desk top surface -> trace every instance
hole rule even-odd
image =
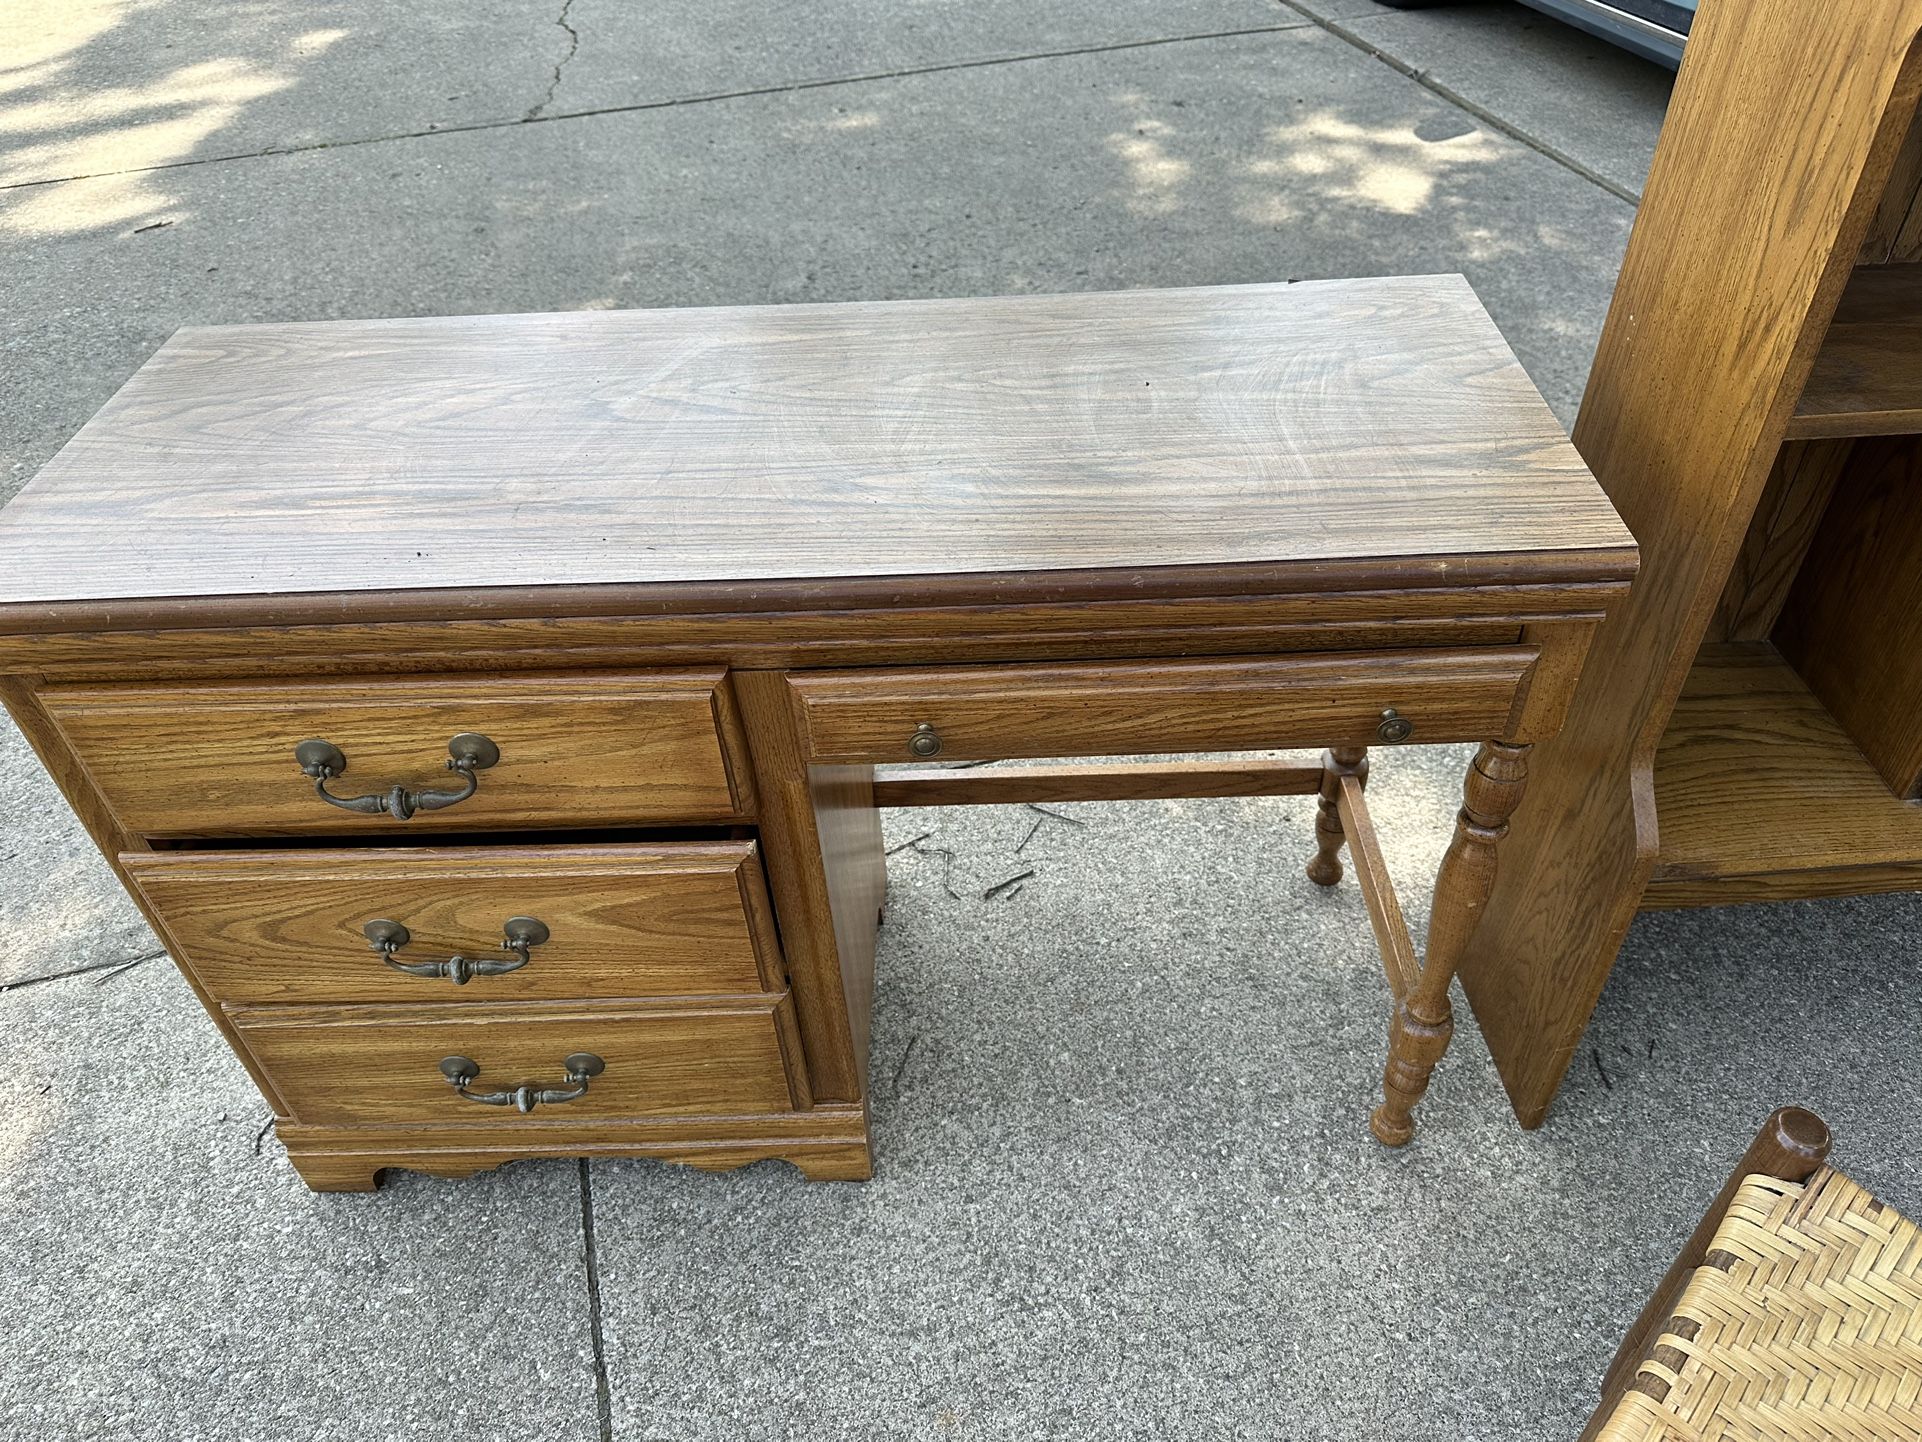
[[[963,581],[1045,574],[1068,596],[1080,585],[1153,594],[1157,576],[1219,574],[1222,595],[1321,570],[1352,584],[1421,585],[1495,574],[1514,580],[1620,580],[1634,570],[1633,540],[1462,277],[1442,276],[993,299],[188,327],[174,336],[0,515],[0,614],[12,628],[76,602],[122,601],[133,625],[163,598],[234,597],[323,599],[339,609],[365,593],[566,587],[814,595],[897,577],[901,597],[933,601]]]

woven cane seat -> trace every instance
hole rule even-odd
[[[1599,1433],[1598,1442],[1803,1442],[1809,1439],[1922,1442],[1922,1230],[1839,1173],[1823,1167],[1802,1185],[1757,1175],[1743,1181],[1702,1265],[1693,1272],[1653,1351]]]

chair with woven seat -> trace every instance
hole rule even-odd
[[[1771,1116],[1619,1350],[1583,1442],[1708,1442],[1872,1439],[1876,1442],[1922,1442],[1922,1229],[1826,1163],[1829,1129],[1810,1112],[1787,1107]]]

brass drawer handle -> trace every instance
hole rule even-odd
[[[446,768],[461,775],[464,785],[459,791],[409,790],[397,784],[385,793],[343,798],[328,791],[326,783],[347,771],[347,758],[338,747],[322,739],[305,740],[296,747],[295,758],[304,773],[314,780],[316,793],[331,806],[358,813],[377,814],[384,811],[400,822],[410,819],[416,812],[443,809],[473,797],[478,787],[478,772],[495,766],[501,757],[498,746],[486,736],[464,732],[449,740]]]
[[[407,926],[389,919],[376,919],[365,924],[361,930],[374,951],[381,953],[386,964],[397,971],[420,977],[445,977],[456,985],[463,985],[474,976],[495,976],[515,971],[529,964],[531,949],[548,941],[551,934],[545,923],[530,917],[514,917],[504,923],[501,949],[515,954],[515,960],[472,959],[455,954],[442,961],[409,963],[399,961],[395,954],[412,940]]]
[[[481,1069],[478,1063],[466,1056],[452,1055],[444,1058],[438,1066],[442,1074],[461,1096],[473,1102],[496,1106],[514,1105],[522,1114],[530,1112],[538,1105],[568,1102],[588,1094],[590,1079],[600,1075],[605,1069],[604,1059],[592,1053],[575,1053],[566,1057],[562,1063],[570,1090],[561,1090],[524,1084],[512,1090],[481,1093],[468,1090],[468,1084],[478,1076]]]

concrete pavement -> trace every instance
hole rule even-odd
[[[1562,1100],[1542,1133],[1516,1130],[1473,1026],[1464,1025],[1406,1153],[1384,1153],[1364,1131],[1387,1005],[1358,893],[1308,885],[1309,810],[1297,800],[1081,808],[1021,851],[1039,875],[1011,899],[982,900],[1034,820],[1018,812],[891,815],[890,835],[954,852],[895,858],[875,1026],[880,1176],[867,1187],[810,1187],[778,1164],[715,1177],[646,1164],[527,1163],[465,1184],[402,1175],[373,1197],[312,1197],[261,1131],[264,1109],[179,980],[157,950],[16,732],[0,729],[0,1174],[0,1436],[623,1438],[1565,1438],[1578,1432],[1605,1359],[1746,1133],[1778,1101],[1811,1103],[1836,1123],[1844,1160],[1910,1212],[1922,1206],[1911,1137],[1922,1094],[1916,900],[1900,897],[1653,916],[1638,924]],[[1508,3],[1396,13],[1362,0],[843,3],[831,6],[494,0],[447,9],[365,0],[274,6],[23,0],[0,23],[0,496],[16,490],[178,324],[244,320],[1019,292],[1440,270],[1465,271],[1564,421],[1572,421],[1667,93],[1664,73]],[[1384,758],[1370,791],[1418,924],[1466,756],[1425,751]]]

